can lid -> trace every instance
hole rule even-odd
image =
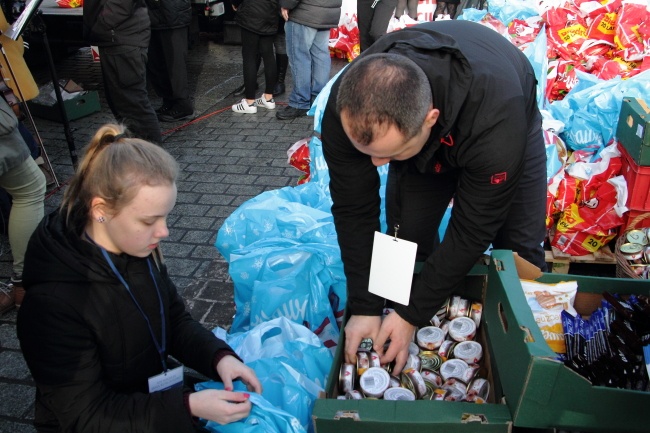
[[[475,341],[465,341],[458,343],[454,349],[454,356],[467,362],[468,363],[476,363],[481,359],[482,355],[482,348],[481,344]]]
[[[460,359],[449,359],[442,364],[440,368],[440,373],[443,379],[446,380],[452,377],[462,379],[464,373],[468,368],[468,364],[464,361]]]
[[[643,245],[641,246],[648,244],[648,237],[647,237],[645,232],[641,230],[635,229],[631,230],[626,233],[626,239],[628,242]]]
[[[399,387],[390,388],[385,391],[384,396],[384,400],[415,400],[415,396],[413,392],[408,389]]]
[[[359,380],[359,385],[366,396],[373,397],[381,397],[388,387],[390,380],[390,376],[388,372],[380,367],[370,367],[361,376]]]
[[[629,242],[621,245],[620,248],[621,253],[628,254],[637,254],[642,252],[643,250],[643,245],[642,245],[638,243],[633,243]]]
[[[476,323],[471,318],[467,317],[457,317],[451,321],[449,329],[449,334],[453,339],[457,341],[461,341],[468,340],[473,338],[476,332]]]

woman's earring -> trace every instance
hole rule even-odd
[[[104,223],[106,221],[104,217],[105,216],[101,216],[97,218],[97,221],[100,223]]]

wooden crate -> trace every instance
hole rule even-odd
[[[582,256],[572,256],[565,253],[554,247],[550,247],[551,249],[545,251],[546,257],[546,263],[551,265],[548,270],[554,273],[570,274],[570,263],[582,263],[598,265],[616,265],[616,258],[609,245],[609,243],[594,253]]]

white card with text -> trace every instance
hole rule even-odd
[[[408,305],[409,301],[418,244],[377,232],[375,232],[369,282],[369,292],[403,305]]]

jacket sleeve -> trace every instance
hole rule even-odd
[[[328,167],[330,179],[330,191],[333,202],[332,210],[347,281],[348,300],[347,306],[351,313],[357,315],[380,315],[384,302],[382,298],[368,292],[368,285],[374,233],[380,230],[379,218],[380,214],[379,179],[377,169],[372,163],[370,158],[355,149],[343,130],[340,119],[335,110],[336,93],[339,87],[335,83],[323,115],[322,126],[323,153]]]
[[[30,298],[29,302],[23,304],[19,313],[17,329],[22,351],[38,388],[41,401],[55,413],[61,431],[70,431],[91,433],[130,432],[167,432],[190,433],[194,432],[192,420],[184,405],[181,387],[151,394],[140,392],[125,393],[115,392],[106,385],[102,372],[101,361],[102,355],[95,340],[97,336],[71,304],[55,296],[40,294]]]
[[[427,259],[419,276],[414,279],[409,306],[396,305],[395,309],[399,315],[414,325],[425,326],[444,302],[462,282],[466,275],[495,238],[498,231],[504,223],[516,191],[523,167],[523,158],[527,140],[526,121],[521,114],[526,112],[523,103],[516,101],[504,101],[503,106],[488,119],[475,119],[475,124],[484,122],[490,125],[475,143],[471,144],[463,154],[455,156],[462,162],[451,218],[442,243]]]

